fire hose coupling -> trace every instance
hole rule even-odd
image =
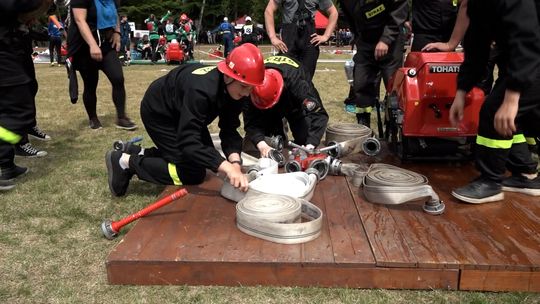
[[[119,151],[127,151],[129,147],[130,146],[137,143],[141,142],[143,139],[143,137],[141,136],[137,136],[125,142],[121,140],[118,140],[113,143],[113,149]]]
[[[277,162],[279,167],[283,167],[285,164],[285,158],[281,152],[275,149],[271,149],[268,155],[269,158]]]
[[[284,145],[284,141],[282,136],[280,135],[276,135],[271,137],[266,136],[264,139],[265,142],[271,147],[279,152],[281,152],[283,149]]]
[[[362,144],[362,149],[365,154],[369,156],[373,156],[377,155],[380,151],[381,150],[381,146],[380,142],[377,138],[373,137],[368,137]]]
[[[319,150],[313,149],[308,149],[302,146],[296,144],[289,140],[289,146],[294,147],[290,152],[289,159],[285,166],[286,172],[290,172],[305,171],[309,168],[312,168],[318,171],[319,181],[325,178],[329,171],[329,164],[326,160],[328,156],[327,154],[323,153]]]

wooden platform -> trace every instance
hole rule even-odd
[[[366,202],[361,192],[344,177],[329,176],[318,185],[312,201],[324,211],[323,234],[316,240],[300,245],[281,245],[248,236],[235,227],[235,204],[219,196],[222,181],[213,175],[201,186],[187,187],[190,194],[138,221],[111,252],[106,263],[108,279],[111,284],[168,284],[245,286],[250,285],[348,287],[363,288],[479,290],[488,291],[540,291],[540,198],[505,192],[505,202],[477,205],[460,203],[450,195],[451,189],[464,184],[477,174],[471,164],[415,163],[401,166],[426,175],[434,189],[446,204],[445,214],[434,217],[423,212],[421,203],[409,203],[397,206],[376,205]],[[167,187],[163,193],[170,193],[177,188]],[[386,157],[375,161],[396,162]]]

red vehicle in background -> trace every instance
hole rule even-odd
[[[413,52],[408,54],[403,67],[398,69],[390,81],[385,102],[385,137],[392,149],[403,159],[419,158],[430,159],[460,159],[468,157],[471,153],[471,144],[475,139],[477,132],[480,109],[484,100],[484,92],[479,88],[474,88],[467,94],[463,120],[461,124],[456,127],[452,126],[449,120],[449,113],[457,88],[457,76],[460,66],[464,59],[464,53],[447,52],[432,53],[418,52]]]

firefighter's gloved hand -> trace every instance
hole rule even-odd
[[[262,157],[268,158],[269,156],[269,154],[272,149],[265,141],[261,141],[257,143],[257,147]]]

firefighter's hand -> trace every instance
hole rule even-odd
[[[102,60],[102,53],[100,47],[96,44],[94,44],[90,46],[90,55],[92,59],[98,62],[101,62]]]
[[[444,42],[436,42],[434,43],[430,43],[425,46],[420,50],[423,52],[434,52],[438,51],[443,52],[450,52],[454,51],[449,44],[450,43]]]
[[[116,32],[114,32],[109,40],[111,44],[113,49],[115,49],[118,53],[120,50],[121,45],[120,40],[120,34]]]
[[[457,127],[459,126],[463,118],[463,113],[465,101],[465,98],[466,92],[462,90],[457,90],[455,97],[449,112],[449,119],[452,125],[452,126]]]
[[[374,54],[375,60],[379,60],[383,58],[383,57],[387,55],[389,46],[385,43],[381,41],[379,41],[376,46],[375,49]]]
[[[233,164],[227,161],[223,161],[221,165],[219,166],[218,171],[225,173],[230,184],[234,187],[244,192],[248,191],[248,181],[246,176],[242,173],[240,164],[235,163]]]
[[[307,150],[313,151],[315,148],[316,147],[311,144],[308,144],[304,146]]]
[[[274,47],[280,51],[280,52],[285,53],[289,50],[288,49],[285,43],[280,39],[275,36],[272,39],[271,37],[271,42]]]
[[[315,33],[311,35],[311,39],[310,42],[312,45],[317,46],[328,41],[329,37],[327,37],[324,35],[319,35]]]
[[[261,157],[263,157],[267,158],[269,156],[269,152],[273,149],[264,141],[261,141],[256,145],[261,155]]]
[[[509,90],[507,88],[504,98],[503,102],[497,111],[494,118],[494,127],[497,132],[501,135],[505,137],[511,137],[516,132],[515,119],[518,111],[519,105],[520,92]]]

